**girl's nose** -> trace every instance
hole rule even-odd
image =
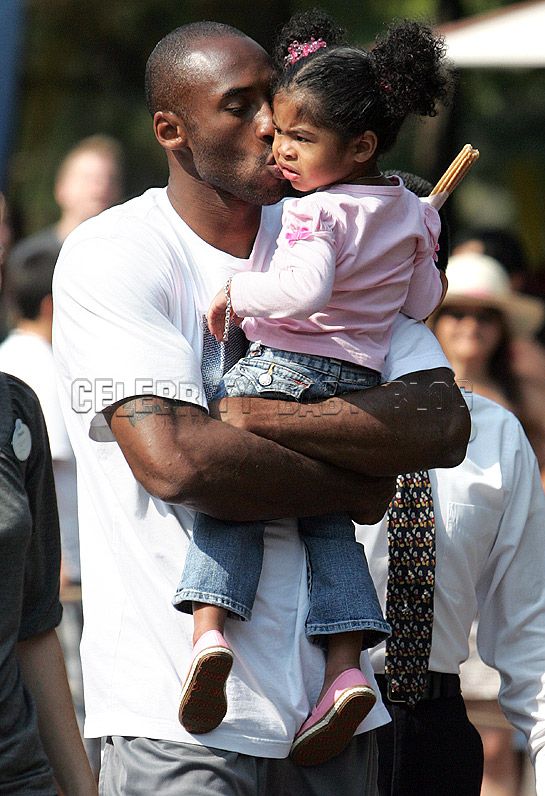
[[[286,136],[275,134],[275,137],[273,145],[273,151],[279,154],[282,158],[287,159],[295,159],[295,152],[291,142]]]

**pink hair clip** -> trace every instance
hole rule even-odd
[[[288,47],[288,55],[285,57],[284,62],[286,66],[291,66],[301,59],[319,50],[319,49],[327,47],[327,43],[322,38],[316,39],[313,37],[307,42],[301,42],[294,40]]]
[[[379,87],[381,91],[387,94],[393,93],[392,92],[392,87],[390,83],[386,80],[382,78],[379,82]]]

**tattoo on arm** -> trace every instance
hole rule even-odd
[[[190,416],[206,414],[205,410],[197,405],[169,399],[163,399],[156,396],[143,396],[113,405],[103,411],[109,426],[114,415],[118,418],[127,418],[132,426],[136,427],[138,423],[152,416],[160,415],[172,418],[182,416],[188,417]]]

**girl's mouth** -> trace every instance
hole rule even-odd
[[[279,163],[279,168],[280,168],[284,177],[291,182],[298,180],[300,176],[298,173],[283,165]]]

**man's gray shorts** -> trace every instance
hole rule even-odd
[[[99,796],[212,796],[377,796],[377,748],[374,731],[356,736],[340,756],[317,767],[307,768],[298,767],[288,759],[281,760],[255,757],[197,745],[157,740],[115,736],[106,740],[100,777]]]

